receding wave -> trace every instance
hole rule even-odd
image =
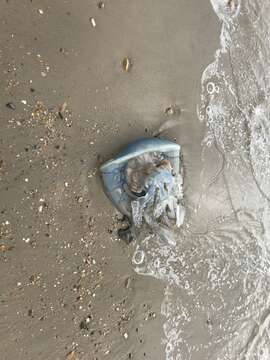
[[[155,277],[165,282],[166,289],[161,311],[165,318],[164,333],[167,360],[211,359],[216,360],[270,360],[270,354],[270,223],[270,123],[269,118],[270,100],[270,2],[263,0],[228,1],[222,0],[211,0],[213,8],[221,22],[220,48],[215,53],[214,62],[207,67],[202,76],[201,102],[198,106],[198,121],[204,122],[206,130],[202,147],[202,158],[204,169],[201,174],[201,195],[197,210],[205,215],[205,227],[198,226],[192,215],[192,222],[187,211],[185,223],[179,231],[170,233],[168,242],[156,235],[141,236],[133,260],[134,268],[138,273]],[[208,165],[211,161],[216,153],[216,170],[214,174],[208,171]]]

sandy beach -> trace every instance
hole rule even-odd
[[[134,244],[128,246],[116,236],[120,216],[103,193],[98,169],[101,163],[113,156],[122,146],[139,137],[151,135],[168,117],[179,117],[178,111],[169,116],[165,109],[187,109],[179,119],[179,126],[162,135],[181,144],[185,172],[184,187],[190,206],[197,201],[201,167],[201,143],[204,133],[204,124],[199,122],[196,111],[201,89],[201,74],[211,61],[219,42],[219,24],[208,0],[135,0],[107,0],[103,2],[84,0],[33,1],[7,0],[0,3],[0,97],[1,101],[0,162],[0,337],[1,359],[49,360],[95,360],[99,359],[118,360],[132,359],[164,360],[163,319],[160,309],[164,294],[164,285],[161,281],[135,274],[131,264]],[[122,67],[125,57],[131,62],[128,71]]]

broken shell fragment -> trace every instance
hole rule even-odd
[[[73,351],[71,351],[67,354],[66,359],[69,360],[74,360],[76,357],[76,353],[73,349]]]
[[[124,71],[129,72],[131,68],[132,64],[131,59],[127,57],[126,56],[123,60],[122,65]]]
[[[91,17],[90,16],[90,21],[92,25],[92,27],[96,28],[94,27],[96,27],[96,23],[95,18]]]
[[[231,11],[234,11],[236,8],[236,4],[234,0],[228,0],[228,6],[229,6]]]
[[[13,104],[15,103],[9,102],[6,104],[6,107],[12,110],[15,110],[16,108],[17,107]]]
[[[64,117],[63,114],[65,111],[67,106],[67,102],[65,102],[59,107],[58,112],[58,114],[61,119],[65,118]]]

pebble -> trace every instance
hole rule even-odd
[[[174,110],[173,107],[169,107],[165,109],[165,114],[168,115],[173,115],[174,114]]]
[[[83,197],[81,196],[79,196],[76,198],[78,203],[82,203],[83,201]]]
[[[80,322],[80,329],[83,330],[89,330],[89,326],[90,320],[91,319],[88,315],[88,317]]]
[[[103,9],[105,6],[104,2],[102,1],[101,0],[98,4],[98,8],[101,9]]]
[[[41,15],[45,14],[44,13],[43,9],[38,9],[38,13]]]
[[[4,244],[0,244],[0,252],[6,252],[8,249],[6,245]]]

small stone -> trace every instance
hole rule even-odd
[[[80,203],[84,202],[83,201],[83,197],[82,196],[78,196],[77,198],[77,202]]]
[[[41,9],[38,9],[38,13],[41,15],[45,14],[44,13],[43,9],[39,8]]]
[[[124,335],[123,335],[125,339],[128,339],[128,333],[126,333],[128,332],[124,333]]]
[[[103,1],[99,1],[101,2],[98,2],[98,7],[99,9],[103,9],[105,6],[104,2]]]
[[[174,114],[174,110],[173,107],[168,107],[167,109],[166,107],[165,114],[168,115],[173,115]]]
[[[25,100],[21,100],[21,104],[22,102],[25,106],[27,103],[27,101]]]
[[[5,252],[9,249],[8,248],[5,244],[0,244],[0,252]]]
[[[89,330],[89,326],[88,325],[90,321],[90,319],[88,318],[85,319],[80,322],[80,329],[83,330]]]
[[[154,319],[156,316],[155,312],[150,312],[148,317]]]
[[[90,21],[92,25],[92,27],[96,28],[94,27],[96,27],[96,23],[95,18],[91,17],[90,20]]]
[[[17,107],[13,104],[15,103],[9,102],[6,104],[6,107],[12,110],[15,110],[16,108]]]
[[[164,111],[167,116],[178,115],[178,116],[181,115],[182,111],[182,110],[179,106],[175,104],[176,105],[172,105],[166,108],[165,111]]]

